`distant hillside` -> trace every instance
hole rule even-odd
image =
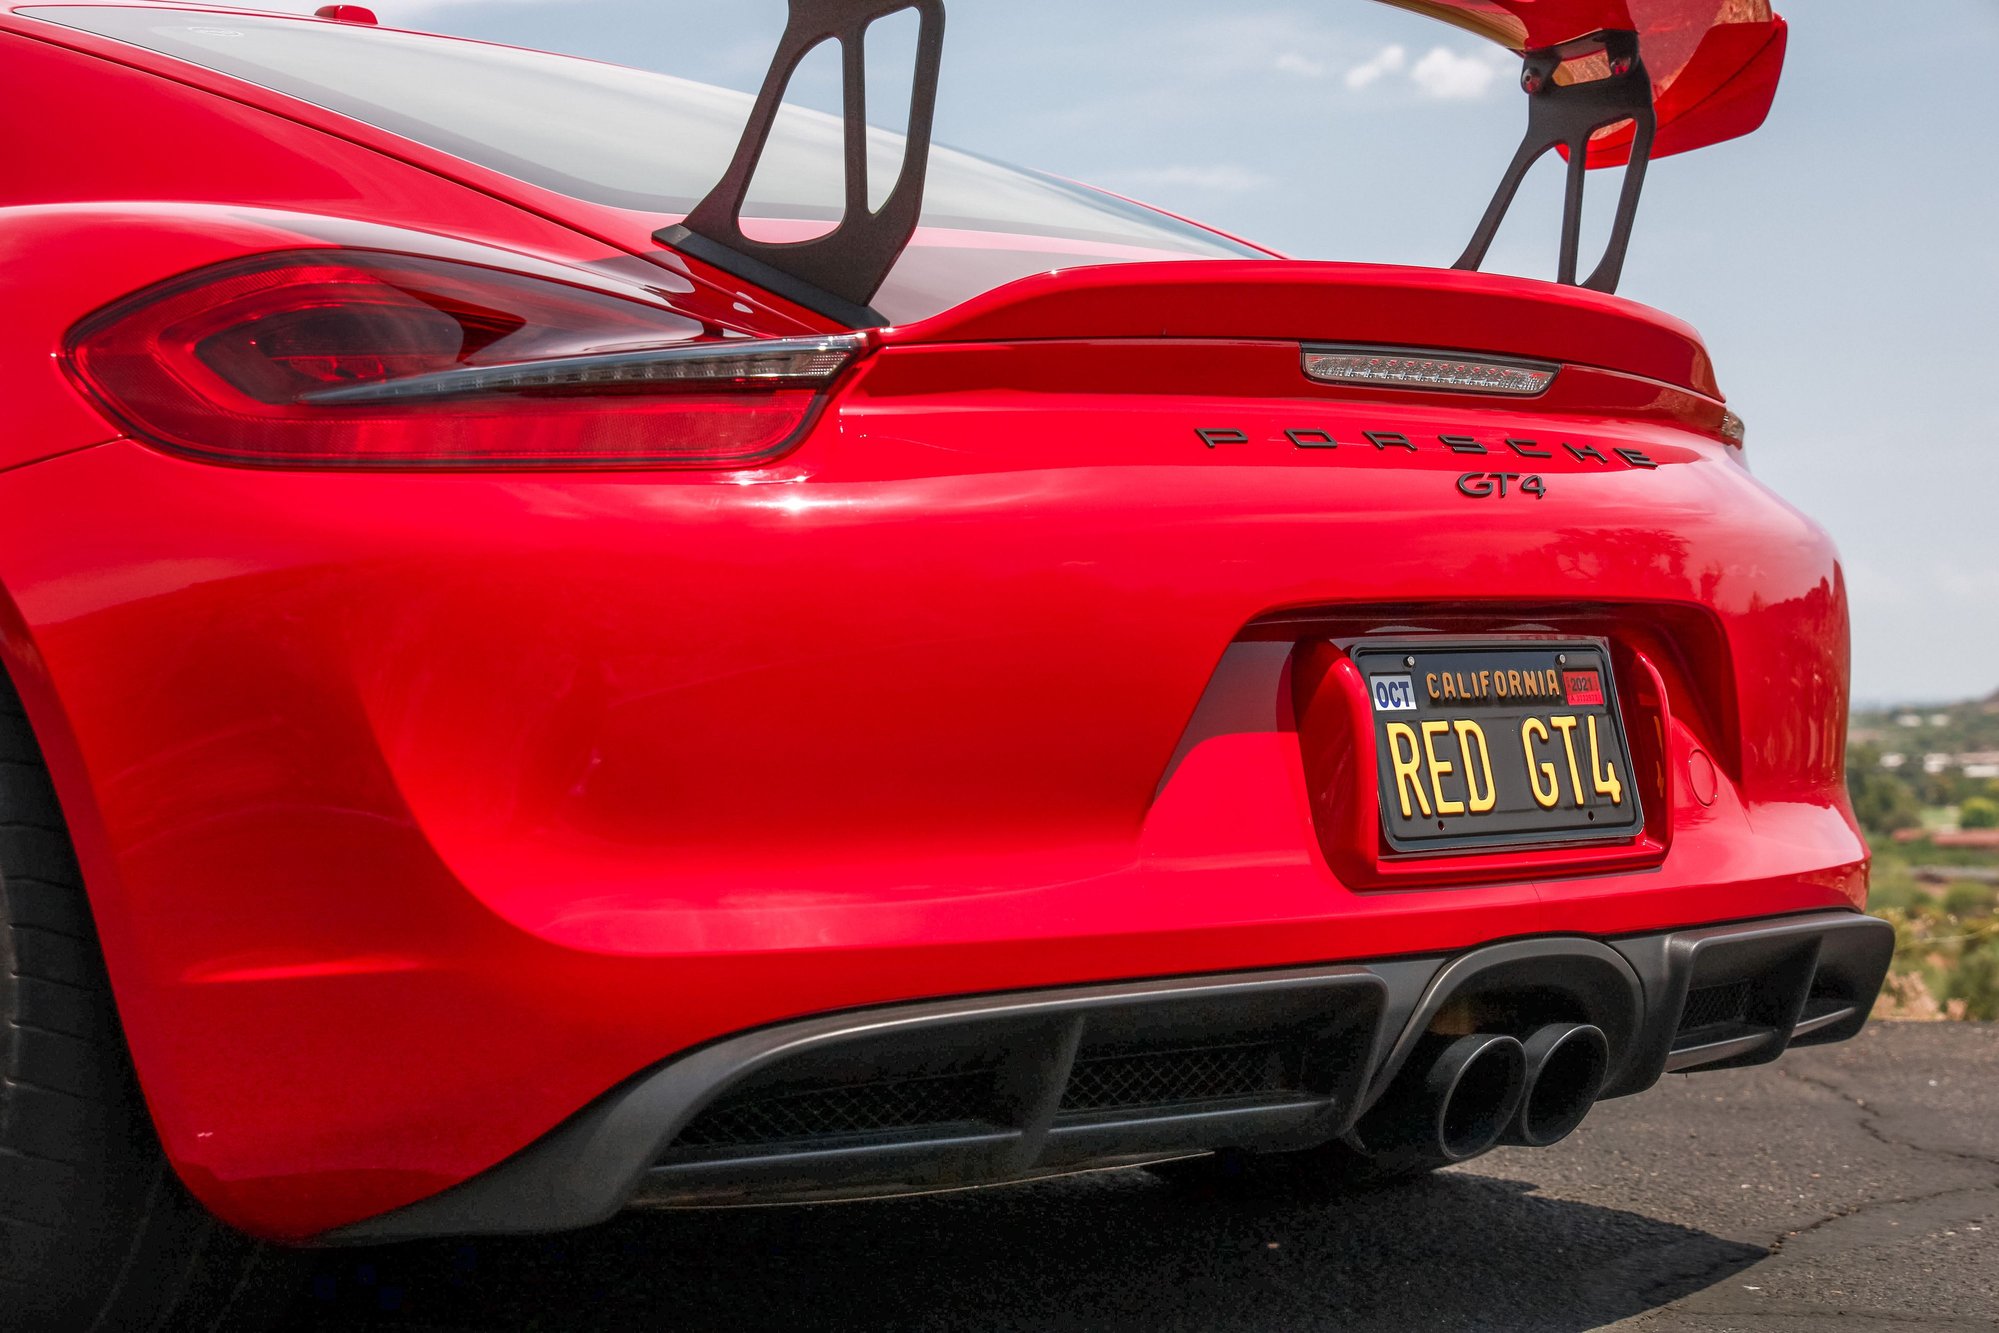
[[[1875,746],[1885,753],[1897,752],[1911,755],[1958,754],[1999,751],[1999,692],[1985,699],[1954,704],[1856,710],[1851,716],[1849,734],[1855,744]]]
[[[1892,973],[1876,1014],[1906,1018],[1999,1019],[1999,851],[1990,841],[1999,831],[1999,695],[1942,706],[1855,710],[1851,719],[1847,778],[1855,810],[1874,850],[1869,910],[1895,924],[1898,941]]]
[[[1983,700],[1937,706],[1856,710],[1850,718],[1847,780],[1857,814],[1866,830],[1878,840],[1921,829],[1992,828],[1999,799],[1999,694]]]

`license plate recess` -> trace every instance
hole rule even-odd
[[[1391,849],[1404,852],[1630,840],[1642,832],[1644,822],[1607,647],[1600,638],[1537,641],[1384,643],[1355,647],[1350,653],[1365,683],[1373,725],[1382,831]]]

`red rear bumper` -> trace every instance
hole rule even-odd
[[[1824,538],[1714,448],[1661,471],[1560,477],[1590,509],[1470,510],[1433,467],[1059,466],[1027,456],[975,476],[932,476],[907,465],[923,426],[885,426],[879,464],[857,464],[849,415],[845,469],[820,468],[827,439],[753,485],[689,476],[395,476],[232,472],[113,443],[8,474],[0,577],[15,594],[7,647],[75,829],[130,1040],[170,1157],[204,1202],[264,1235],[306,1237],[410,1203],[494,1166],[636,1071],[726,1034],[806,1014],[927,997],[1455,951],[1497,939],[1552,933],[1612,936],[1861,903],[1866,858],[1840,784],[1846,624],[1837,568]],[[1286,695],[1295,647],[1413,607],[1467,632],[1533,618],[1606,635],[1656,668],[1660,840],[1640,865],[1499,859],[1414,886],[1335,872],[1322,847],[1328,812]],[[88,568],[56,559],[78,527],[96,534]],[[1712,757],[1715,779],[1698,797],[1687,774],[1695,748]]]

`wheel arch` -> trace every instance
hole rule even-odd
[[[40,642],[4,573],[8,558],[6,539],[0,536],[0,666],[6,685],[18,698],[53,786],[65,828],[78,862],[86,900],[110,974],[114,1001],[121,993],[116,941],[119,933],[113,886],[120,881],[101,810],[68,710],[41,649]],[[0,502],[0,523],[4,523],[5,505]]]

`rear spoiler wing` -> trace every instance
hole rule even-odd
[[[735,154],[721,181],[682,222],[656,233],[657,241],[849,327],[876,327],[888,322],[868,306],[915,233],[921,213],[944,40],[947,0],[790,0],[789,18]],[[1619,284],[1649,160],[1748,134],[1766,118],[1780,79],[1788,29],[1766,0],[1384,0],[1485,37],[1520,55],[1529,116],[1526,134],[1456,268],[1478,269],[1531,166],[1553,148],[1569,161],[1557,281],[1610,293]],[[842,218],[832,230],[808,241],[780,244],[753,240],[742,231],[742,209],[792,78],[807,55],[827,41],[842,50],[845,190]],[[875,20],[908,11],[920,19],[905,154],[896,182],[879,209],[869,207],[865,34]],[[1606,251],[1587,277],[1577,280],[1585,172],[1620,165],[1627,167]]]

